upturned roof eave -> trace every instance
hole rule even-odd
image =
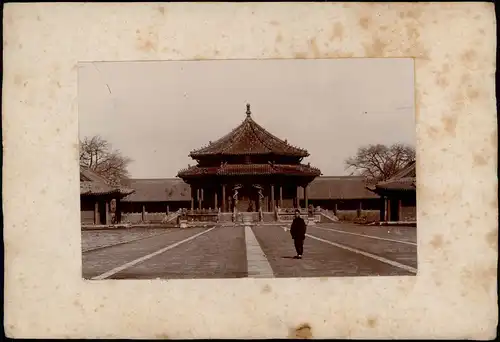
[[[311,177],[315,178],[321,176],[322,174],[320,170],[316,168],[310,168],[307,170],[291,170],[289,172],[278,170],[274,172],[268,172],[260,170],[224,170],[224,168],[216,168],[213,170],[208,170],[204,168],[199,168],[198,166],[194,166],[187,169],[182,170],[177,173],[177,177],[182,179],[203,178],[201,177],[213,176],[217,177],[236,176],[258,175],[267,176],[283,176],[306,177]]]
[[[121,189],[112,189],[114,190],[104,191],[91,191],[91,190],[80,192],[80,196],[99,196],[114,195],[118,195],[123,198],[132,194],[136,191],[134,190],[127,190],[125,191]]]

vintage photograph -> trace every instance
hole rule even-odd
[[[417,274],[416,153],[414,62],[412,58],[344,58],[340,59],[228,60],[125,62],[83,62],[78,65],[78,103],[80,146],[80,180],[82,277],[91,280],[116,279],[275,278],[364,276],[413,276]]]

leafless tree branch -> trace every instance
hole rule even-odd
[[[351,174],[356,174],[365,176],[370,183],[386,180],[390,178],[402,169],[410,162],[415,160],[415,149],[409,145],[399,144],[395,144],[388,146],[378,144],[374,145],[370,145],[359,148],[355,156],[345,159],[345,166],[346,170],[352,170]]]
[[[119,150],[113,150],[111,144],[101,137],[97,135],[92,137],[85,137],[80,143],[80,163],[88,167],[106,179],[112,184],[128,184],[129,174],[127,169],[132,160],[130,158],[123,156]]]

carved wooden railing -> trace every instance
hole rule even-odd
[[[219,211],[217,210],[201,209],[202,210],[185,211],[181,212],[178,218],[178,221],[197,222],[218,222]]]
[[[281,222],[292,222],[295,217],[295,215],[294,214],[284,213],[279,213],[278,216],[278,221]],[[306,221],[320,222],[321,218],[320,214],[314,214],[311,216],[307,214],[301,214],[300,217],[302,218]]]
[[[204,213],[196,214],[192,213],[194,214],[188,214],[186,217],[188,222],[218,222],[218,214],[216,213]]]

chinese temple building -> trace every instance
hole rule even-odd
[[[308,207],[308,186],[317,177],[321,175],[320,170],[308,164],[302,164],[302,159],[310,155],[306,150],[291,145],[286,140],[282,140],[270,133],[254,121],[251,115],[250,105],[247,105],[246,117],[242,123],[226,135],[192,152],[188,155],[198,163],[178,172],[178,177],[191,186],[190,201],[191,210],[198,209],[218,209],[222,212],[256,212],[274,212],[277,207],[284,208],[300,207],[301,203]],[[299,198],[302,193],[303,199]]]
[[[416,163],[414,160],[388,180],[377,183],[375,186],[368,189],[381,196],[380,209],[380,221],[416,221]]]
[[[120,201],[122,212],[122,222],[138,223],[143,222],[160,223],[170,214],[179,210],[191,208],[191,187],[180,178],[159,178],[157,179],[130,179],[130,187],[136,191]],[[358,217],[358,210],[362,210],[361,215],[368,215],[371,221],[379,221],[380,204],[381,200],[380,196],[366,188],[367,183],[365,177],[359,176],[318,176],[307,186],[308,204],[327,210],[336,215],[342,220],[352,220]],[[290,207],[288,211],[292,211],[293,199],[284,198],[282,212],[286,212],[286,206]],[[300,206],[305,209],[305,202],[303,188],[299,188]],[[194,202],[195,212],[198,207],[198,203]]]
[[[112,185],[105,179],[85,166],[80,165],[80,192],[81,214],[81,224],[102,225],[120,223],[121,219],[121,199],[133,193],[134,190]]]

